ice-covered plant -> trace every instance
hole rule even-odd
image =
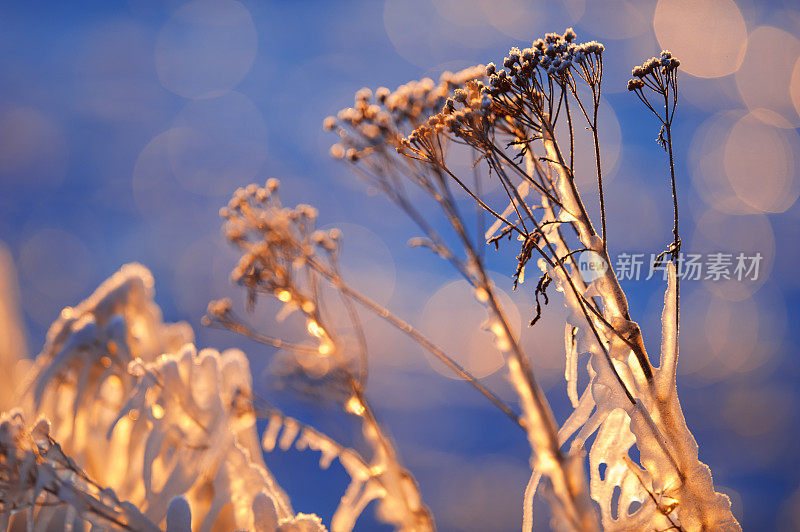
[[[247,289],[248,300],[253,304],[258,296],[265,295],[276,298],[284,304],[283,315],[293,311],[302,313],[312,345],[296,344],[257,334],[234,315],[230,301],[211,302],[208,309],[207,323],[225,327],[265,343],[288,350],[295,357],[288,361],[301,376],[322,381],[324,388],[343,392],[336,396],[342,408],[360,419],[364,436],[372,451],[371,459],[365,460],[350,450],[347,456],[355,461],[341,460],[351,477],[351,483],[333,518],[332,530],[350,530],[364,507],[374,499],[380,499],[378,513],[385,520],[403,530],[432,530],[432,521],[427,509],[422,503],[414,478],[401,466],[394,447],[377,420],[364,391],[367,377],[367,348],[361,322],[352,301],[377,306],[344,283],[341,277],[338,259],[339,230],[318,231],[313,228],[317,210],[307,205],[300,205],[293,209],[282,206],[277,194],[278,180],[270,179],[264,187],[253,185],[236,191],[228,206],[222,209],[228,239],[241,250],[242,256],[232,274],[232,280]],[[322,300],[322,283],[330,283],[338,290],[356,338],[356,346],[348,346],[337,332]],[[283,424],[282,448],[292,444],[299,427],[292,421]],[[280,414],[272,414],[265,447],[274,448],[274,432],[280,428]],[[329,446],[314,436],[314,432],[305,431],[301,445]]]
[[[318,532],[325,529],[316,515],[296,514],[263,461],[262,453],[294,446],[319,452],[322,469],[337,459],[351,478],[330,523],[334,532],[349,531],[372,500],[379,520],[405,531],[433,531],[435,522],[366,393],[370,353],[382,348],[368,343],[361,314],[371,312],[422,346],[517,425],[530,445],[531,478],[524,490],[522,527],[532,529],[533,498],[540,484],[550,503],[553,527],[562,530],[740,530],[725,495],[715,492],[709,468],[699,460],[697,445],[684,420],[676,389],[678,349],[680,243],[677,188],[672,141],[679,62],[667,51],[635,68],[628,87],[661,122],[659,141],[667,153],[674,212],[673,240],[659,258],[667,274],[658,365],[654,364],[610,262],[598,118],[603,77],[603,44],[578,42],[570,28],[563,34],[548,34],[525,49],[513,48],[499,67],[493,63],[402,85],[396,91],[360,89],[353,106],[325,120],[324,127],[340,136],[330,151],[398,206],[423,232],[409,243],[432,250],[462,275],[485,310],[495,349],[502,354],[518,405],[509,405],[418,330],[347,282],[340,267],[341,231],[315,229],[317,209],[303,204],[291,209],[280,202],[277,179],[239,189],[222,212],[227,238],[242,254],[231,279],[246,291],[249,309],[266,296],[282,303],[278,318],[299,314],[308,337],[299,341],[263,334],[235,311],[230,299],[210,302],[204,324],[226,329],[282,350],[274,366],[280,378],[339,408],[357,422],[367,453],[338,442],[303,421],[289,417],[253,391],[247,358],[239,351],[196,350],[188,324],[165,324],[155,302],[151,272],[137,264],[126,265],[81,304],[64,310],[48,332],[45,347],[27,368],[7,295],[13,288],[5,261],[0,266],[0,326],[10,332],[0,344],[0,367],[21,384],[0,394],[0,399],[0,529],[185,530],[234,530]],[[515,290],[523,284],[532,259],[541,272],[534,287],[530,326],[536,326],[552,285],[562,296],[568,315],[564,326],[566,392],[574,411],[559,425],[535,376],[532,361],[540,354],[523,349],[486,268],[485,249],[508,241],[519,248],[513,269]],[[591,133],[601,230],[595,228],[576,184],[576,132],[584,127]],[[498,205],[484,194],[475,175],[463,175],[452,159],[453,145],[467,146],[473,155],[472,173],[486,169],[507,197]],[[580,275],[578,253],[607,266],[590,280]],[[579,367],[585,363],[588,384],[579,391]],[[268,421],[260,438],[255,428],[258,417]]]
[[[324,529],[316,516],[295,515],[284,492],[277,485],[262,460],[251,400],[250,372],[245,355],[237,351],[194,350],[192,331],[186,323],[163,324],[159,307],[154,303],[153,278],[147,268],[130,263],[101,285],[93,295],[74,308],[67,307],[48,332],[46,346],[36,358],[16,402],[22,410],[3,415],[0,441],[0,515],[10,530],[22,527],[38,530],[81,527],[87,522],[99,530],[156,530],[163,527],[175,532],[198,530],[318,531]],[[31,429],[22,421],[44,415]]]
[[[677,95],[677,61],[668,51],[636,68],[629,86],[660,119],[663,125],[659,140],[667,151],[675,211],[674,240],[665,253],[671,256],[662,322],[662,345],[658,367],[647,353],[640,328],[629,313],[627,301],[613,270],[607,266],[598,278],[588,282],[580,274],[576,254],[590,252],[609,265],[598,113],[601,103],[604,46],[596,42],[577,44],[571,28],[562,35],[548,34],[523,50],[513,48],[500,67],[489,63],[482,76],[466,76],[458,86],[435,85],[429,80],[403,86],[395,92],[359,90],[354,107],[326,120],[325,127],[336,131],[342,139],[331,152],[352,162],[360,174],[406,211],[427,235],[423,243],[451,262],[474,287],[476,299],[484,303],[495,321],[499,349],[505,353],[510,379],[519,397],[522,423],[531,444],[533,473],[525,495],[525,528],[531,527],[531,498],[541,476],[547,479],[555,526],[566,529],[633,529],[738,530],[727,496],[714,492],[710,471],[698,458],[697,446],[685,423],[677,397],[675,375],[678,350],[678,210],[671,133]],[[549,284],[562,291],[569,314],[565,328],[567,392],[575,410],[559,428],[536,382],[528,358],[512,333],[484,267],[481,252],[466,228],[475,226],[458,209],[456,192],[465,194],[495,221],[483,237],[498,247],[505,237],[521,242],[514,284],[523,282],[527,263],[536,255],[542,272],[535,289],[537,308],[530,325],[536,324]],[[599,234],[590,219],[575,181],[575,129],[585,127],[592,133],[601,218]],[[455,170],[448,157],[452,143],[472,148],[476,165],[484,165],[506,193],[508,205],[490,205],[475,184]],[[404,183],[417,184],[433,198],[459,238],[460,252],[450,248],[408,198]],[[586,354],[589,383],[581,394],[577,389],[578,360]],[[582,458],[585,444],[592,435],[587,482]],[[432,94],[439,99],[437,112],[421,117]],[[649,100],[650,91],[664,98],[664,110]],[[634,445],[640,457],[638,463],[632,458]]]

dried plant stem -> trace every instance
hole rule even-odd
[[[672,114],[668,113],[668,119],[664,123],[667,136],[667,144],[672,192],[674,216],[674,221],[673,234],[674,238],[673,245],[673,254],[672,259],[677,269],[679,265],[681,242],[679,231],[679,215],[677,189],[675,173],[671,128],[672,120]],[[675,290],[675,307],[676,345],[678,341],[680,310],[680,275],[677,275],[675,281],[676,285]],[[669,100],[665,92],[665,109],[669,110]]]
[[[519,397],[524,414],[523,421],[537,466],[546,473],[572,527],[576,530],[596,530],[598,525],[583,483],[576,481],[576,473],[569,474],[568,458],[562,453],[558,439],[558,429],[547,399],[535,379],[528,357],[522,350],[499,303],[494,287],[464,227],[444,177],[439,170],[440,166],[435,165],[441,189],[439,202],[443,211],[460,238],[469,263],[473,266],[474,278],[478,287],[483,289],[487,295],[487,304],[499,323],[509,347],[507,364],[513,386]],[[523,206],[528,207],[519,197],[515,187],[510,187]]]
[[[681,242],[679,230],[679,211],[671,129],[675,109],[676,93],[675,91],[671,112],[670,105],[669,90],[664,90],[665,114],[662,122],[666,135],[666,150],[668,154],[668,159],[673,206],[674,223],[673,228],[672,261],[677,271],[680,265],[680,256]],[[680,274],[675,276],[675,340],[675,350],[678,351],[678,342],[680,318]],[[677,357],[671,357],[660,362],[662,371],[669,375],[674,374]]]
[[[588,325],[604,353],[607,362],[629,401],[635,406],[638,402],[634,394],[619,374],[616,367],[613,363],[602,339],[596,327],[587,312],[588,305],[577,289],[565,267],[561,265],[570,286],[577,299]],[[643,413],[647,422],[644,427],[650,430],[655,440],[661,448],[665,456],[667,456],[680,474],[680,469],[667,440],[653,421],[648,412],[644,409]],[[653,384],[653,375],[649,360],[643,347],[639,351],[633,350],[649,384]],[[624,296],[613,272],[607,269],[604,278],[610,278],[614,281],[612,287],[619,289],[619,296],[614,298],[614,301],[625,303],[617,307],[624,310],[627,317],[627,301]],[[548,147],[548,151],[553,153],[561,163],[555,167],[557,171],[567,172],[562,160],[557,152],[557,147],[551,142],[552,147]],[[570,199],[573,203],[583,206],[576,190],[576,196]],[[588,223],[591,228],[588,218],[584,219],[578,218],[577,224]],[[593,234],[593,230],[584,229],[584,234]],[[613,327],[609,325],[609,330],[616,331]],[[584,214],[585,210],[577,209]],[[544,144],[548,144],[547,137]],[[556,253],[551,248],[551,253]],[[562,175],[562,179],[568,176]],[[567,201],[568,206],[571,201]],[[546,259],[546,255],[542,254]]]
[[[326,278],[338,289],[351,298],[407,335],[442,362],[457,375],[476,389],[516,424],[522,427],[521,421],[511,408],[504,403],[497,395],[482,384],[464,368],[421,333],[409,324],[369,298],[352,288],[337,275],[320,264],[312,263],[316,271]]]
[[[601,234],[603,250],[603,254],[608,256],[607,249],[607,236],[606,215],[603,182],[603,176],[602,172],[599,139],[597,125],[597,114],[599,105],[595,104],[594,109],[593,122],[591,126],[593,137],[599,195],[601,218]]]
[[[389,477],[382,482],[386,491],[397,491],[391,495],[394,500],[400,500],[405,507],[403,514],[404,522],[402,528],[422,532],[433,532],[435,527],[432,515],[425,505],[421,504],[413,505],[409,499],[410,494],[407,489],[407,480],[411,476],[401,465],[393,444],[388,439],[364,395],[359,383],[356,379],[350,378],[354,395],[363,407],[363,411],[360,415],[369,432],[365,431],[369,439],[376,443],[383,458],[383,463],[385,470],[381,472],[381,477]]]

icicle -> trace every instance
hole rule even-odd
[[[676,271],[673,263],[668,263],[668,285],[664,297],[664,305],[661,320],[662,324],[661,357],[660,367],[657,374],[657,391],[661,400],[665,400],[675,390],[676,368],[678,353],[677,295],[677,284]]]
[[[592,496],[600,506],[604,530],[615,530],[635,528],[646,528],[651,522],[655,508],[653,504],[640,506],[637,511],[629,514],[628,509],[633,502],[643,503],[650,500],[640,479],[631,468],[636,466],[628,457],[628,452],[636,440],[630,429],[630,418],[624,410],[616,409],[606,417],[598,432],[589,454],[590,464]],[[638,470],[645,480],[645,473]],[[605,468],[601,475],[600,465]],[[666,528],[668,524],[662,523]]]
[[[583,426],[588,422],[595,406],[594,399],[591,390],[590,384],[585,389],[580,398],[578,405],[559,430],[558,435],[559,445],[562,445]]]
[[[284,429],[278,442],[279,447],[284,451],[289,449],[299,432],[299,425],[296,420],[289,418],[284,418]]]
[[[567,385],[567,393],[573,408],[577,408],[579,401],[577,389],[577,359],[578,355],[576,338],[575,338],[578,328],[566,323],[565,326],[565,349],[566,355],[565,378]]]
[[[534,469],[526,486],[523,501],[523,517],[522,532],[532,532],[533,528],[533,509],[534,497],[541,478],[541,472]]]
[[[331,532],[348,532],[352,530],[358,517],[360,516],[364,509],[372,500],[381,498],[385,496],[385,490],[378,483],[373,480],[369,480],[365,483],[359,481],[353,480],[348,487],[337,508],[332,519],[331,526]]]
[[[303,436],[310,448],[321,452],[319,464],[321,469],[327,469],[339,453],[339,449],[337,445],[328,438],[310,428],[307,427],[303,429]]]
[[[171,500],[167,514],[166,521],[166,532],[192,532],[191,521],[191,510],[189,504],[184,496],[178,496]]]
[[[360,458],[356,453],[348,449],[344,449],[339,456],[339,460],[346,471],[351,478],[358,481],[364,481],[371,475],[368,467]]]
[[[276,532],[276,528],[278,523],[278,518],[274,503],[270,497],[263,491],[256,495],[253,501],[253,510],[254,526],[255,532]]]
[[[274,449],[277,441],[277,437],[283,423],[283,419],[281,415],[277,413],[273,413],[270,417],[268,425],[263,434],[262,441],[262,447],[265,451],[270,452]]]

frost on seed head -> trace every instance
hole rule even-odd
[[[341,110],[336,117],[327,117],[323,125],[324,129],[336,132],[340,137],[340,142],[331,146],[331,155],[338,159],[346,158],[350,162],[362,161],[366,158],[371,161],[376,157],[386,156],[385,150],[393,151],[401,146],[401,140],[430,115],[440,111],[447,97],[473,79],[482,77],[485,67],[481,65],[454,72],[443,72],[437,84],[429,78],[407,83],[392,91],[382,86],[374,92],[364,87],[356,93],[353,107]]]

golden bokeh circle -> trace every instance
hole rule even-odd
[[[653,22],[656,35],[662,48],[668,49],[680,59],[682,70],[694,76],[705,78],[715,78],[731,74],[737,71],[744,60],[747,43],[747,32],[743,15],[733,0],[659,0],[656,8]]]

